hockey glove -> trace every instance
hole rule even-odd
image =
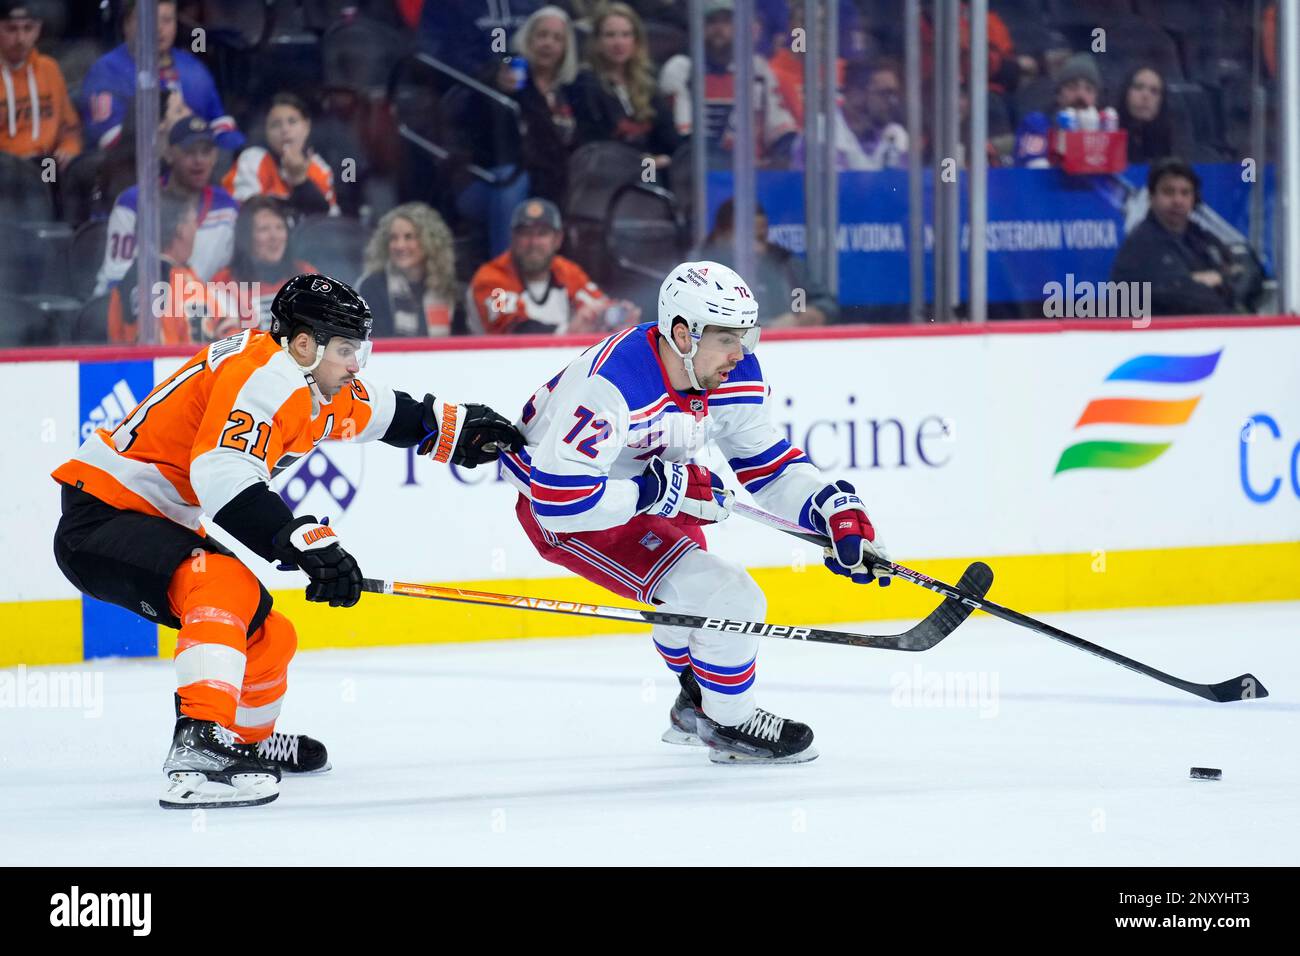
[[[362,591],[363,578],[355,559],[342,548],[334,531],[311,515],[295,519],[278,532],[273,539],[276,557],[303,570],[310,579],[306,592],[307,601],[327,603],[332,607],[351,607],[357,603]]]
[[[640,486],[636,512],[669,519],[677,519],[686,524],[700,525],[722,521],[730,515],[734,493],[724,489],[721,479],[702,466],[673,463],[656,457],[636,480]]]
[[[455,404],[439,402],[432,394],[425,394],[423,423],[427,433],[416,449],[419,455],[431,454],[434,461],[445,462],[449,461],[459,466],[471,468],[496,461],[498,450],[520,451],[524,444],[524,438],[511,423],[487,406],[479,404]]]
[[[824,550],[824,560],[828,569],[837,574],[848,576],[856,583],[865,584],[874,579],[886,587],[891,579],[888,573],[872,566],[875,561],[889,561],[888,552],[878,538],[864,506],[851,484],[842,480],[824,488],[812,497],[809,510],[812,523],[818,531],[831,538],[832,544]]]

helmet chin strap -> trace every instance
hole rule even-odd
[[[282,337],[280,343],[282,348],[300,367],[305,374],[313,372],[320,364],[325,356],[326,346],[317,342],[317,348],[315,360],[308,366],[303,366],[293,354],[290,350],[288,337]]]
[[[700,391],[704,390],[696,377],[693,360],[699,349],[699,342],[692,337],[692,347],[689,353],[682,353],[670,337],[666,340],[672,350],[682,361],[686,373],[693,389]]]

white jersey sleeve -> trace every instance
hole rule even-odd
[[[761,508],[815,531],[809,515],[811,497],[827,484],[827,480],[802,450],[790,443],[772,421],[769,407],[770,389],[765,388],[762,402],[737,406],[731,428],[716,440],[742,486],[750,493]]]
[[[104,258],[97,276],[94,292],[96,296],[106,294],[112,284],[122,279],[134,259],[137,213],[133,207],[118,201],[111,211],[106,230]]]
[[[641,486],[636,478],[612,478],[609,473],[624,449],[628,434],[629,408],[619,388],[601,376],[580,379],[549,398],[554,408],[546,428],[531,451],[530,494],[533,510],[541,527],[559,533],[598,530],[622,525],[634,517]]]

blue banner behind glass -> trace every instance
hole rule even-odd
[[[1132,168],[1122,177],[1073,177],[1052,169],[993,169],[989,170],[988,297],[991,302],[1041,301],[1046,283],[1064,283],[1068,274],[1078,280],[1105,281],[1124,235],[1125,203],[1131,187],[1145,184],[1145,166]],[[845,305],[905,305],[908,300],[908,177],[904,170],[839,173],[839,301]],[[791,171],[759,171],[756,188],[758,203],[767,211],[771,241],[802,255],[805,251],[803,173]],[[1198,164],[1205,201],[1242,234],[1248,234],[1250,184],[1244,181],[1240,164]],[[932,301],[933,181],[930,170],[924,172],[926,295]],[[967,295],[966,255],[969,245],[967,178],[960,176],[962,297]],[[710,172],[708,194],[710,223],[719,205],[732,194],[730,172]],[[1266,215],[1263,261],[1271,263],[1274,169],[1263,168]]]

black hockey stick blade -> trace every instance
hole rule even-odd
[[[940,605],[919,623],[897,638],[907,643],[899,649],[919,651],[927,650],[939,643],[967,619],[975,608],[975,603],[958,596],[945,596]],[[985,597],[993,582],[993,572],[987,564],[978,561],[969,565],[959,580],[957,588],[967,595],[979,599]]]
[[[903,651],[924,651],[939,643],[968,617],[972,608],[959,598],[946,596],[940,606],[907,631],[891,635],[870,635],[805,626],[779,625],[750,621],[714,618],[657,610],[646,610],[477,591],[434,585],[417,584],[366,578],[363,583],[363,591],[486,606],[511,608],[636,623],[692,628],[786,639]],[[992,583],[992,573],[987,566],[977,562],[968,568],[961,580],[981,597]]]

